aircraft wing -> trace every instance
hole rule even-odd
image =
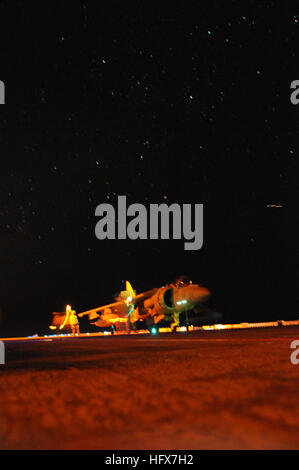
[[[79,317],[83,317],[84,315],[88,315],[99,312],[103,311],[108,308],[113,309],[111,308],[116,308],[121,306],[126,302],[122,301],[118,301],[120,302],[116,302],[99,307],[83,312],[79,313],[78,315]]]
[[[124,305],[136,307],[139,303],[148,298],[152,296],[152,295],[159,289],[155,288],[150,290],[143,293],[137,295],[128,302],[128,299],[119,301],[99,307],[83,312],[79,313],[78,316],[81,317],[87,315],[91,316],[104,311],[106,309],[116,310],[123,309]],[[92,318],[96,318],[95,316]]]
[[[142,301],[150,297],[155,294],[158,289],[159,288],[154,288],[150,290],[140,294],[136,295],[133,300],[133,304],[136,306],[137,305]]]

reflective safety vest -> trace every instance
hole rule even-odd
[[[69,321],[71,325],[77,325],[78,323],[78,319],[76,315],[72,313],[69,318]]]

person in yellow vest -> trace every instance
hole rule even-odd
[[[73,335],[78,334],[80,334],[79,325],[79,323],[75,310],[70,310],[69,322],[71,326],[72,333]]]

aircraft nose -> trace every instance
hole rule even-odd
[[[210,296],[210,291],[206,288],[201,286],[195,285],[193,285],[188,288],[188,292],[187,296],[189,302],[195,305],[201,302],[205,302]]]

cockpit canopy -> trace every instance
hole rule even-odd
[[[182,275],[182,276],[177,277],[174,283],[175,287],[179,288],[183,287],[187,287],[185,286],[192,284],[192,280],[187,276]]]

